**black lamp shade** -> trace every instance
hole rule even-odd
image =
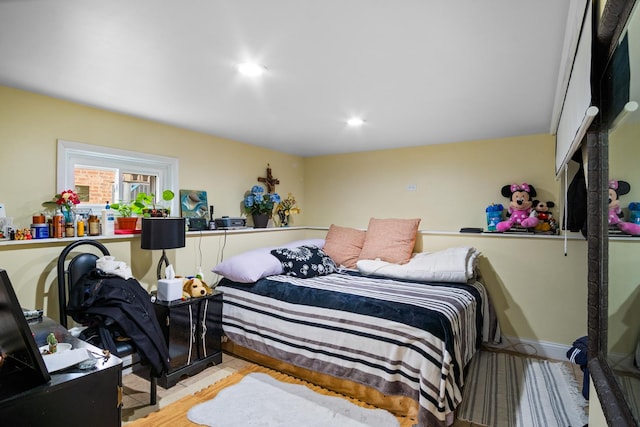
[[[141,248],[153,250],[181,248],[185,246],[185,218],[142,218],[141,243]]]

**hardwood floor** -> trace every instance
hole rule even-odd
[[[182,398],[205,388],[223,378],[250,364],[251,363],[223,353],[222,364],[212,366],[193,376],[184,378],[174,386],[168,389],[158,386],[157,405],[149,406],[149,381],[132,374],[123,376],[123,402],[122,417],[123,425],[145,416],[150,413],[158,410]]]
[[[196,375],[185,378],[169,389],[158,386],[158,403],[153,406],[149,406],[149,381],[132,374],[123,376],[123,405],[122,414],[123,426],[150,413],[162,408],[184,397],[194,393],[243,368],[252,363],[223,353],[222,363],[208,368]],[[565,364],[575,377],[578,384],[582,385],[582,373],[578,365],[573,364],[567,361]],[[456,420],[452,427],[479,427],[482,425]]]

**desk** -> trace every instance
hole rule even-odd
[[[107,361],[99,360],[95,368],[88,370],[83,370],[73,367],[52,374],[49,383],[16,394],[0,402],[0,423],[4,426],[37,427],[51,425],[106,427],[121,426],[122,362],[118,357],[111,355]],[[41,346],[46,344],[46,336],[53,331],[59,341],[72,344],[73,348],[86,348],[91,351],[101,353],[100,349],[70,335],[66,329],[51,319],[45,317],[40,320],[29,322],[37,345]]]

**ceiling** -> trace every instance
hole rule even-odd
[[[297,155],[311,156],[517,136],[551,132],[553,109],[570,0],[393,0],[106,0],[0,0],[0,84]],[[268,72],[255,80],[237,74],[236,63],[251,60],[265,65]],[[361,128],[350,128],[345,121],[352,116],[361,116],[366,122]]]

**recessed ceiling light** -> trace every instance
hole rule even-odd
[[[347,123],[349,126],[356,127],[362,126],[365,122],[362,118],[356,117],[354,117],[347,120]]]
[[[266,67],[262,65],[255,63],[246,62],[244,63],[238,64],[237,69],[240,73],[246,76],[253,77],[260,76],[266,71]]]

